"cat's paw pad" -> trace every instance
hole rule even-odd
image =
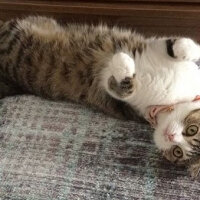
[[[135,86],[134,81],[135,75],[132,77],[126,77],[123,79],[122,80],[120,83],[120,87],[123,92],[124,90],[124,93],[129,94],[133,93],[135,87],[133,86]]]
[[[110,63],[110,68],[112,72],[111,72],[112,74],[115,78],[118,83],[120,83],[126,78],[132,78],[135,73],[135,65],[134,61],[128,54],[121,52],[116,54],[115,54],[112,59]]]
[[[182,38],[174,40],[173,45],[173,49],[174,57],[178,59],[178,60],[182,60],[195,61],[199,59],[200,57],[200,49],[199,45],[196,44],[192,39],[186,38]]]
[[[109,79],[108,83],[110,90],[114,92],[118,97],[123,98],[130,96],[134,91],[136,87],[135,80],[135,76],[131,77],[126,77],[119,82],[116,80],[114,76],[111,76]]]

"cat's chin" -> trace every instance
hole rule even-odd
[[[162,151],[164,151],[170,149],[174,144],[174,143],[167,140],[166,139],[164,136],[164,134],[158,131],[155,131],[154,134],[154,141],[156,145],[158,148],[159,149]]]
[[[155,126],[154,136],[153,134],[154,140],[155,145],[156,143],[157,148],[163,151],[170,149],[174,144],[175,143],[171,141],[166,137],[165,132],[170,123],[170,119],[172,119],[171,114],[167,113],[163,113],[158,116],[158,123],[156,127]]]

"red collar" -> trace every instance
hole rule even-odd
[[[182,103],[184,102],[178,102],[180,103],[176,103],[171,105],[156,105],[150,106],[148,107],[146,112],[145,119],[150,123],[152,127],[155,127],[157,124],[157,117],[159,113],[170,112],[172,112],[174,110],[174,106],[177,104]],[[200,95],[197,95],[192,102],[195,102],[200,100]]]

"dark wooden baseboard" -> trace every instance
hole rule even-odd
[[[188,36],[200,41],[200,0],[162,0],[160,1],[156,0],[152,1],[148,0],[144,1],[131,0],[117,1],[112,0],[96,1],[49,1],[35,0],[31,1],[27,0],[0,0],[0,19],[6,20],[17,17],[23,17],[29,15],[45,15],[54,17],[63,22],[70,22],[91,23],[95,24],[101,22],[105,22],[111,25],[115,25],[123,27],[130,27],[139,32],[141,32],[148,36],[151,35],[177,35]]]

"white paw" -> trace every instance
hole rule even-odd
[[[128,54],[121,52],[116,54],[115,54],[111,60],[109,64],[109,68],[111,73],[119,83],[124,79],[127,77],[131,77],[132,78],[135,73],[135,65],[134,61]]]
[[[192,39],[186,38],[181,38],[176,40],[173,46],[173,50],[174,54],[175,55],[177,59],[182,60],[196,61],[197,60],[200,58],[200,46],[195,43]]]

